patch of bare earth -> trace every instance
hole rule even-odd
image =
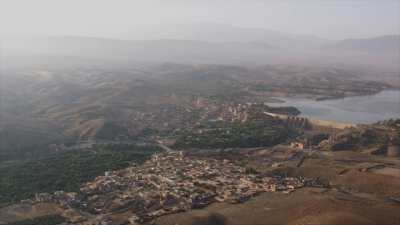
[[[338,224],[347,225],[371,225],[369,224],[390,225],[399,224],[400,218],[399,212],[400,206],[393,203],[388,203],[382,200],[372,200],[359,197],[348,196],[348,198],[339,197],[338,192],[312,188],[303,188],[291,194],[266,193],[247,202],[239,205],[221,204],[214,204],[204,209],[178,214],[165,216],[158,219],[156,224],[161,225],[197,225],[201,220],[203,225],[280,225],[284,224],[289,225],[334,225]]]

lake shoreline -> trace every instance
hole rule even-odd
[[[378,122],[379,121],[394,118],[400,118],[400,89],[386,89],[375,94],[331,99],[319,100],[301,97],[277,97],[275,103],[265,103],[273,107],[291,106],[295,107],[301,111],[300,116],[315,118],[323,120],[336,121],[340,122],[362,124]]]

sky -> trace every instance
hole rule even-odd
[[[365,38],[389,34],[400,34],[400,0],[0,0],[0,31],[2,36],[25,35],[73,35],[123,39],[145,27],[174,24],[211,23],[227,24],[233,26],[270,29],[289,33],[312,35],[328,39]]]

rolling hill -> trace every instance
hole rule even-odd
[[[375,54],[379,53],[382,54],[382,53],[399,54],[400,52],[400,35],[386,35],[388,36],[383,36],[371,38],[359,39],[348,39],[337,42],[331,45],[330,48],[338,50],[354,51],[358,51],[363,52]]]

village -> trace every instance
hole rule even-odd
[[[127,220],[131,224],[146,224],[154,219],[163,215],[183,212],[198,208],[202,208],[212,203],[221,202],[235,204],[242,203],[263,192],[275,192],[290,193],[303,186],[314,185],[314,181],[296,177],[267,176],[237,165],[227,160],[218,160],[210,158],[200,159],[187,156],[181,151],[166,151],[152,155],[151,159],[139,166],[134,165],[125,169],[105,172],[105,176],[100,176],[82,186],[80,193],[69,193],[58,191],[53,194],[43,193],[37,194],[32,203],[43,202],[50,202],[60,204],[62,211],[62,216],[68,219],[71,224],[114,224],[110,215],[117,213],[124,213],[129,216]]]

